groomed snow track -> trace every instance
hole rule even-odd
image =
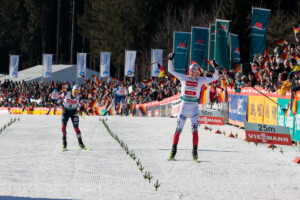
[[[153,177],[151,181],[145,180],[135,161],[125,152],[119,144],[108,132],[98,117],[90,117],[80,118],[80,126],[84,144],[93,151],[78,150],[77,138],[70,122],[68,123],[67,134],[69,151],[62,152],[60,116],[21,116],[0,114],[0,128],[11,119],[19,116],[21,120],[13,124],[0,134],[0,199],[25,199],[29,198],[46,199],[147,199],[259,199],[284,199],[295,200],[300,198],[300,165],[293,163],[294,158],[300,156],[300,151],[297,147],[278,146],[273,152],[266,145],[260,144],[256,146],[239,139],[213,134],[218,128],[222,131],[243,134],[244,130],[231,126],[213,127],[212,131],[205,131],[203,126],[199,126],[199,157],[200,163],[195,163],[192,159],[191,151],[192,147],[192,137],[189,119],[179,141],[178,152],[176,156],[177,161],[167,161],[170,151],[173,135],[176,125],[176,119],[162,118],[105,117],[110,128],[136,155],[143,165],[145,171],[149,171]],[[157,179],[161,185],[156,192],[153,184]],[[281,147],[284,154],[279,153]]]

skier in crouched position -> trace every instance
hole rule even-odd
[[[62,128],[63,138],[62,136],[63,144],[63,151],[65,151],[67,147],[67,139],[66,135],[67,135],[66,129],[67,123],[69,119],[70,118],[73,124],[73,126],[77,136],[80,148],[83,149],[88,150],[83,143],[80,130],[79,129],[79,119],[78,115],[81,111],[85,110],[84,105],[84,101],[80,97],[79,92],[80,94],[80,86],[78,85],[74,85],[72,89],[72,92],[68,92],[60,96],[62,100],[63,98],[62,108],[63,112],[62,113]]]
[[[181,102],[180,111],[177,122],[177,127],[173,139],[173,144],[172,149],[169,160],[174,159],[177,151],[177,147],[180,135],[184,127],[188,114],[191,118],[192,127],[193,141],[193,152],[192,150],[193,159],[196,160],[198,159],[198,135],[199,113],[199,103],[198,105],[199,100],[201,87],[203,84],[212,82],[218,79],[218,69],[216,64],[215,67],[215,72],[214,77],[210,78],[206,77],[197,77],[199,69],[199,66],[196,64],[191,64],[189,67],[189,75],[185,75],[180,73],[175,72],[173,69],[173,63],[172,61],[174,57],[174,53],[170,53],[168,63],[168,71],[178,79],[181,83]]]

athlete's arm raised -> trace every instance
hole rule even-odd
[[[168,66],[168,72],[175,76],[176,78],[180,80],[180,81],[185,79],[186,75],[179,73],[173,70],[173,61],[172,61],[174,57],[174,53],[170,53],[169,55]]]
[[[200,80],[202,84],[213,82],[213,81],[218,80],[219,76],[219,72],[218,69],[215,68],[215,70],[214,77],[200,77]]]

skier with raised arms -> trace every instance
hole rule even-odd
[[[188,115],[190,115],[191,119],[193,139],[193,148],[192,155],[194,160],[198,162],[198,135],[199,113],[199,106],[198,102],[199,102],[201,86],[204,84],[212,82],[218,79],[218,72],[217,63],[215,66],[215,72],[214,77],[210,78],[206,77],[197,77],[199,69],[199,66],[196,64],[191,64],[189,67],[189,75],[185,75],[174,71],[173,68],[173,63],[174,53],[170,53],[168,63],[168,71],[178,79],[181,83],[181,104],[177,122],[177,127],[175,133],[173,137],[173,144],[172,149],[169,160],[173,160],[177,152],[177,147],[180,135],[184,127]]]
[[[65,92],[67,93],[61,95],[60,98],[63,99],[62,108],[63,112],[62,113],[62,130],[63,138],[62,136],[63,144],[63,151],[65,151],[67,147],[67,139],[66,135],[67,135],[66,129],[67,123],[69,119],[70,118],[73,124],[74,129],[76,133],[80,148],[86,150],[90,150],[84,146],[82,139],[81,132],[79,129],[79,119],[78,115],[83,111],[85,110],[84,106],[84,102],[81,98],[79,94],[80,92],[80,86],[78,85],[74,85],[72,89],[72,92]]]

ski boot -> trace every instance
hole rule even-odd
[[[177,152],[177,145],[173,145],[172,148],[172,149],[169,159],[168,158],[169,161],[174,160],[175,156]]]
[[[92,150],[90,149],[85,147],[85,145],[83,143],[81,138],[79,138],[78,141],[79,142],[79,146],[80,148],[78,149],[87,150]]]
[[[67,141],[65,140],[63,140],[63,151],[66,151],[67,145]]]
[[[82,149],[86,148],[84,144],[82,143],[79,144],[79,145],[81,149]]]
[[[193,149],[192,154],[193,158],[195,161],[198,160],[198,153],[197,146],[194,146]]]

